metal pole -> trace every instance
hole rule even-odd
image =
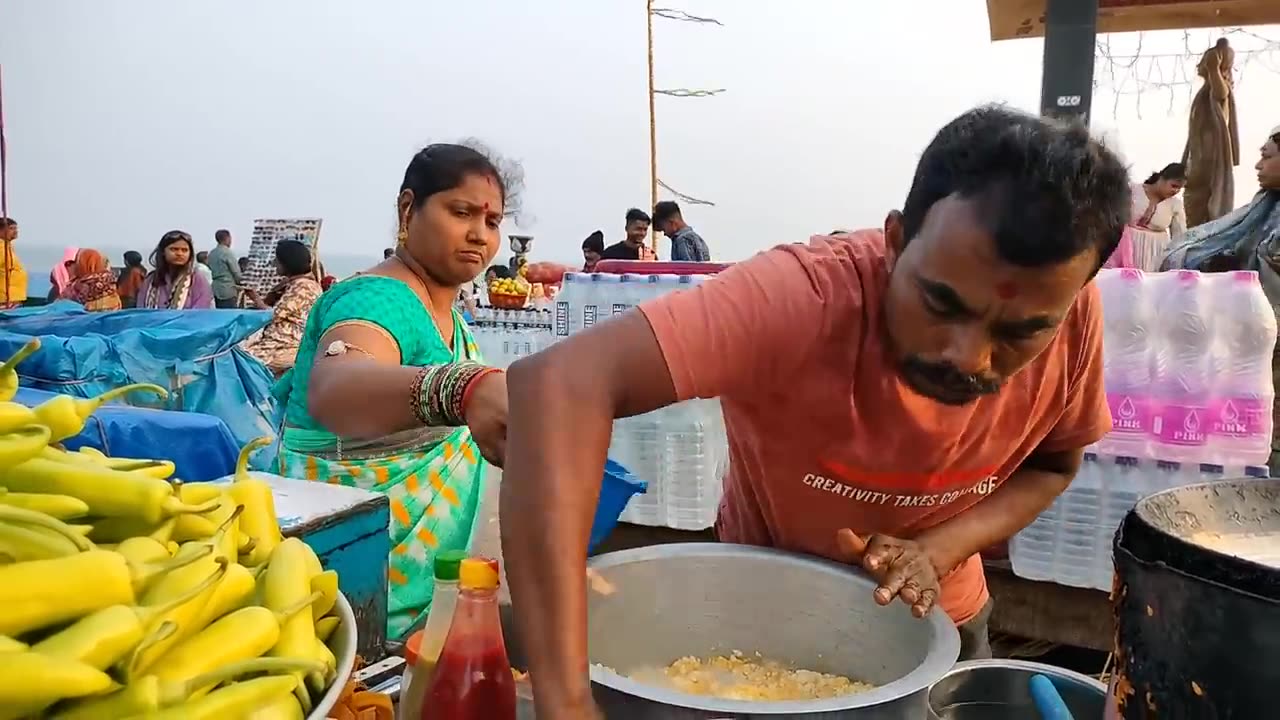
[[[1089,124],[1093,86],[1098,10],[1099,0],[1047,0],[1045,15],[1045,34],[1041,99],[1041,114]]]
[[[658,184],[656,138],[655,80],[653,14],[653,0],[647,0],[647,38],[648,86],[650,173],[651,197],[650,212],[657,203],[658,199]],[[650,233],[651,250],[656,253],[657,249],[656,233],[651,225]]]

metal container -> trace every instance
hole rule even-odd
[[[592,559],[588,565],[614,589],[609,593],[590,592],[588,641],[594,697],[608,716],[636,720],[704,720],[760,718],[891,720],[920,720],[926,716],[928,688],[952,667],[959,653],[959,638],[951,620],[939,609],[924,619],[915,619],[903,602],[880,608],[873,600],[874,582],[854,567],[764,548],[728,544],[692,543],[653,546],[605,554]],[[837,674],[877,685],[871,692],[824,700],[775,702],[729,701],[681,693],[631,680],[626,675],[642,668],[663,667],[683,656],[727,655],[736,650],[815,671]]]
[[[1087,676],[1050,665],[1016,660],[998,659],[960,662],[929,690],[929,720],[1022,720],[1039,717],[1029,691],[1030,678],[1036,674],[1045,675],[1051,680],[1070,710],[1074,720],[1103,720],[1106,702],[1106,688],[1102,683]]]
[[[1128,719],[1161,718],[1270,718],[1280,674],[1280,634],[1273,631],[1280,604],[1280,479],[1227,479],[1159,492],[1140,501],[1122,522],[1114,546],[1117,581],[1113,594],[1116,619],[1115,674],[1117,717]]]

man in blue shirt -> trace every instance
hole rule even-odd
[[[670,260],[680,262],[709,262],[711,258],[707,243],[683,220],[681,210],[675,201],[661,201],[655,205],[652,219],[654,228],[666,235],[671,240],[672,246]]]

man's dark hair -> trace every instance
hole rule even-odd
[[[220,243],[230,238],[231,235],[228,229],[220,229],[215,232],[215,240]]]
[[[625,224],[629,225],[633,222],[639,221],[647,224],[651,223],[651,219],[649,215],[643,211],[637,208],[632,208],[627,211],[625,218]]]
[[[940,200],[955,195],[977,202],[980,217],[995,238],[998,253],[1003,260],[1022,267],[1040,267],[1064,262],[1088,250],[1096,251],[1099,268],[1115,250],[1129,217],[1131,198],[1128,171],[1117,155],[1089,135],[1084,125],[1061,123],[995,105],[973,109],[946,125],[923,152],[902,211],[905,243],[917,236],[929,209]]]
[[[203,264],[207,264],[209,252],[207,251],[200,251],[196,253],[196,260]]]
[[[17,226],[19,224],[15,219],[7,217],[0,217],[0,229],[7,229],[11,225]]]
[[[1153,172],[1144,182],[1147,186],[1164,179],[1186,181],[1186,168],[1184,164],[1179,162],[1168,163],[1162,170]]]
[[[681,210],[678,204],[674,201],[667,200],[658,202],[654,207],[653,216],[653,221],[655,225],[660,225],[670,219],[682,216]]]

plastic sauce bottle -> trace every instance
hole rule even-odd
[[[422,715],[423,700],[430,685],[433,672],[447,637],[457,602],[460,567],[467,554],[462,551],[441,551],[434,560],[434,591],[427,621],[422,630],[413,634],[406,648],[406,660],[413,666],[407,683],[402,691],[397,717],[401,720],[418,720]]]
[[[452,625],[423,703],[421,716],[422,720],[516,720],[515,683],[502,635],[498,605],[499,569],[497,561],[477,558],[463,561],[460,571],[460,591]]]

